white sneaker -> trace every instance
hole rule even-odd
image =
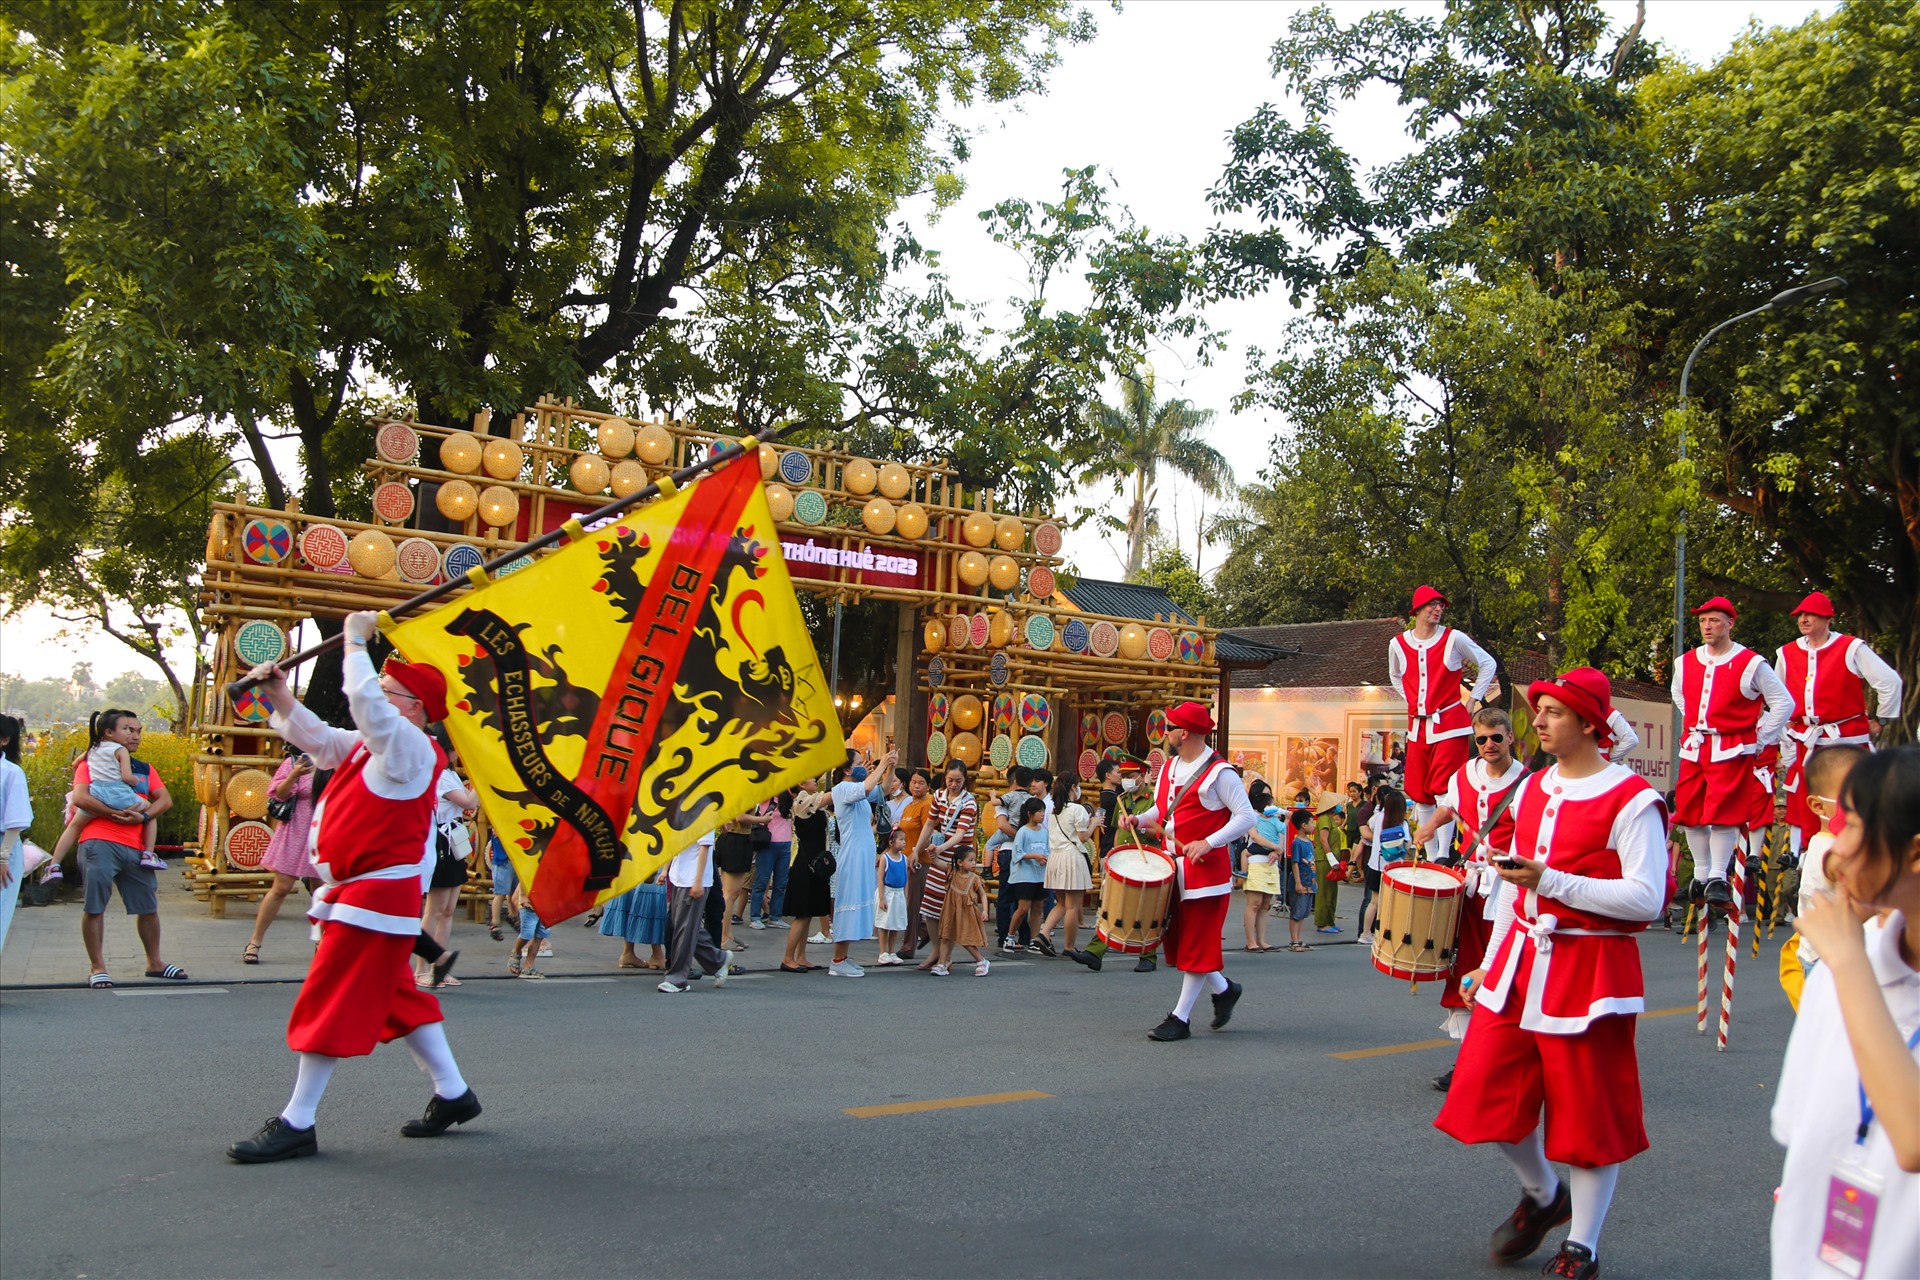
[[[988,975],[990,971],[990,960],[983,958],[976,965],[974,971],[974,975],[978,977],[983,977]]]
[[[945,965],[937,964],[930,969],[931,975],[941,977],[950,976],[950,968]]]
[[[753,930],[760,931],[765,931],[766,925],[760,919],[756,918],[750,922],[748,927]]]
[[[712,978],[716,989],[724,987],[730,972],[730,967],[734,953],[726,950],[723,954],[723,961]]]
[[[778,930],[788,930],[791,926],[787,921],[776,918],[769,918],[764,923],[766,928]]]
[[[822,933],[817,931],[813,934],[807,940],[810,945],[826,945],[831,941]]]
[[[851,959],[831,963],[828,969],[830,976],[857,978],[865,976],[865,970],[851,960]]]
[[[656,989],[659,993],[674,994],[688,993],[690,986],[677,984],[670,980],[660,982]]]

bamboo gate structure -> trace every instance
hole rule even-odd
[[[894,716],[902,764],[935,766],[955,758],[970,766],[982,800],[1002,789],[1014,763],[1073,770],[1090,779],[1101,756],[1158,762],[1164,706],[1186,698],[1208,701],[1222,690],[1215,629],[1191,622],[1099,615],[1078,610],[1060,594],[1061,525],[1043,514],[995,511],[991,491],[966,491],[949,465],[876,460],[830,449],[766,446],[759,451],[763,480],[795,587],[833,601],[896,601]],[[371,523],[224,502],[214,505],[199,604],[215,649],[204,686],[196,690],[194,789],[204,808],[190,869],[191,886],[218,916],[229,898],[258,896],[272,880],[258,865],[271,833],[265,821],[270,779],[281,758],[264,703],[249,693],[230,705],[224,686],[256,664],[285,656],[298,623],[394,605],[433,583],[458,579],[512,547],[708,454],[724,437],[673,420],[636,421],[544,397],[502,425],[483,409],[466,428],[384,418],[373,424],[374,456],[363,465],[371,486]]]

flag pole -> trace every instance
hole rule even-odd
[[[719,440],[705,458],[670,473],[670,486],[675,489],[706,472],[745,453],[743,441],[750,438],[757,447],[799,424],[787,422],[770,425],[748,438]],[[385,613],[395,618],[416,612],[471,584],[466,574],[448,579],[389,608]],[[653,482],[629,495],[616,498],[594,510],[573,518],[583,525],[614,517],[661,495],[660,483]],[[517,559],[558,544],[568,536],[566,523],[483,563],[481,571],[489,575]],[[338,633],[273,664],[283,671],[312,660],[341,647],[344,633]],[[226,684],[224,693],[231,702],[260,682],[247,675]]]

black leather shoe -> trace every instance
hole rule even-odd
[[[1170,1013],[1161,1024],[1148,1033],[1149,1039],[1160,1042],[1170,1042],[1188,1039],[1191,1035],[1190,1024]]]
[[[1069,958],[1095,972],[1099,972],[1102,966],[1102,955],[1095,952],[1080,950],[1068,952]]]
[[[1144,973],[1157,971],[1157,962],[1149,955],[1142,955],[1134,968],[1134,972]]]
[[[1688,900],[1695,904],[1705,901],[1705,884],[1701,880],[1696,878],[1690,882],[1688,889]]]
[[[1449,1071],[1433,1078],[1432,1086],[1436,1091],[1448,1092],[1454,1075],[1453,1069],[1449,1069]]]
[[[452,1099],[444,1099],[436,1095],[430,1100],[422,1119],[406,1121],[401,1128],[402,1136],[417,1137],[438,1135],[453,1125],[464,1123],[479,1116],[483,1110],[474,1092],[469,1088],[462,1096]]]
[[[1732,903],[1732,894],[1728,882],[1723,878],[1717,877],[1708,881],[1705,887],[1705,899],[1711,906],[1726,907]]]
[[[1214,1010],[1214,1017],[1210,1025],[1213,1030],[1222,1030],[1230,1021],[1236,1004],[1243,994],[1243,987],[1236,982],[1229,981],[1227,990],[1211,997]]]
[[[1516,1264],[1536,1252],[1548,1231],[1556,1226],[1571,1220],[1570,1190],[1566,1181],[1562,1179],[1552,1201],[1545,1207],[1537,1205],[1530,1196],[1524,1194],[1512,1215],[1495,1230],[1490,1239],[1490,1256],[1494,1262],[1504,1265]]]
[[[288,1125],[282,1117],[276,1115],[268,1120],[253,1137],[235,1142],[229,1146],[226,1153],[230,1159],[242,1163],[261,1163],[317,1155],[316,1127],[298,1129]]]
[[[430,987],[437,988],[442,986],[459,957],[460,952],[456,950],[448,950],[430,965]]]
[[[1563,1244],[1558,1252],[1542,1269],[1542,1275],[1567,1278],[1565,1280],[1596,1280],[1600,1273],[1597,1259],[1586,1246],[1569,1241]]]

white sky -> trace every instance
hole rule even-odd
[[[973,213],[1006,198],[1052,199],[1064,168],[1097,165],[1120,202],[1150,231],[1197,238],[1216,222],[1205,198],[1225,163],[1229,130],[1280,94],[1266,67],[1268,50],[1303,4],[1279,0],[1131,0],[1121,13],[1097,6],[1098,38],[1067,51],[1044,96],[1011,108],[972,112],[964,123],[977,129],[963,201],[922,237],[943,252],[945,269],[961,297],[998,300],[1025,290],[1020,263],[986,237]],[[1230,351],[1210,368],[1197,365],[1189,352],[1167,350],[1154,356],[1159,393],[1219,411],[1210,436],[1244,482],[1258,478],[1274,429],[1260,410],[1233,416],[1228,405],[1242,382],[1244,348],[1253,344],[1273,351],[1292,312],[1283,299],[1267,298],[1219,306],[1208,314],[1215,326],[1229,331]],[[1694,63],[1709,62],[1750,23],[1792,26],[1823,7],[1808,0],[1650,0],[1644,35]],[[157,669],[100,632],[65,627],[44,610],[33,609],[0,621],[0,673],[64,677],[76,661],[89,661],[101,681],[125,669],[155,676]],[[1385,93],[1351,103],[1335,120],[1336,136],[1367,170],[1405,150],[1401,112]],[[1070,535],[1066,552],[1078,571],[1093,577],[1119,577],[1124,548],[1086,530]],[[1198,496],[1184,487],[1162,485],[1162,522],[1192,554]],[[1336,2],[1332,7],[1347,22],[1382,5]],[[1632,20],[1633,3],[1608,0],[1618,29]],[[1202,568],[1217,568],[1218,549],[1207,548]]]

